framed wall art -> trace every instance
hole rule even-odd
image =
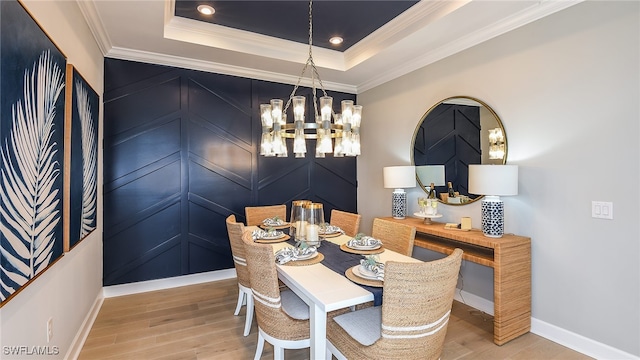
[[[8,301],[63,255],[63,195],[65,80],[66,57],[18,1],[0,1],[0,131],[0,307]]]
[[[68,230],[65,228],[65,251],[68,251],[97,227],[97,176],[99,96],[79,73],[73,65],[67,64],[65,139],[66,150],[65,183],[69,185],[65,192],[68,197],[67,201],[69,214],[64,220],[68,220]]]

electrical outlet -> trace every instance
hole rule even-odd
[[[608,219],[613,220],[613,202],[592,201],[592,218]]]
[[[48,343],[52,340],[53,336],[53,318],[49,318],[47,322],[47,341]]]

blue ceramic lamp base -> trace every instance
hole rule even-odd
[[[402,189],[395,189],[392,195],[392,214],[393,218],[398,219],[405,219],[407,211],[407,201],[406,192]]]
[[[482,223],[482,230],[484,235],[488,237],[499,238],[503,236],[504,232],[504,202],[497,196],[485,196],[481,203]]]

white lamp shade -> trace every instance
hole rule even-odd
[[[412,188],[416,186],[416,177],[415,166],[393,166],[389,167],[383,167],[383,179],[385,188],[392,188],[396,189],[403,188]]]
[[[425,165],[423,166],[415,166],[416,173],[423,185],[428,186],[432,183],[436,186],[445,186],[445,169],[444,165]]]
[[[486,195],[505,196],[518,194],[518,165],[469,165],[469,172],[468,177],[469,181],[468,188],[469,193],[481,195]]]

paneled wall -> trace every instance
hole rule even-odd
[[[229,268],[233,267],[224,219],[231,214],[244,221],[244,207],[250,205],[289,204],[296,199],[309,199],[324,204],[326,215],[333,207],[356,212],[356,158],[336,158],[314,159],[315,143],[309,143],[307,158],[265,158],[258,155],[261,128],[259,114],[259,104],[268,102],[273,96],[287,100],[293,86],[216,74],[105,58],[104,131],[104,285],[112,285]],[[354,94],[330,93],[334,98],[334,108],[338,112],[341,99],[355,99]],[[311,90],[301,88],[296,94],[310,97]],[[308,117],[314,109],[308,105]]]

